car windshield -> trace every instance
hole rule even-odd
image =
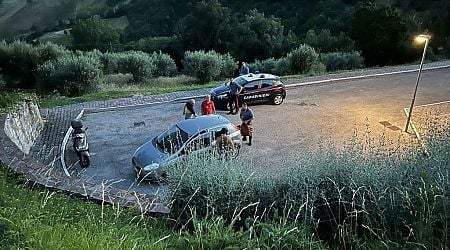
[[[171,154],[175,152],[182,147],[182,146],[188,139],[188,135],[187,133],[176,126],[174,126],[164,132],[157,137],[156,143],[159,149],[167,153],[171,153]]]
[[[243,85],[248,81],[246,80],[242,77],[238,77],[233,80],[233,81],[238,84],[242,86]]]

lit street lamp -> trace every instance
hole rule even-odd
[[[405,129],[405,132],[408,132],[408,129],[410,122],[412,114],[417,91],[420,78],[422,69],[423,67],[423,63],[425,58],[429,40],[432,38],[430,37],[432,36],[428,35],[421,34],[416,37],[416,42],[421,43],[425,42],[425,44],[422,57],[418,74],[414,92],[413,96],[409,110],[407,121]]]

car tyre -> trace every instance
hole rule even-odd
[[[284,99],[282,95],[281,94],[277,94],[273,97],[272,102],[275,105],[279,105],[283,103]]]
[[[234,101],[231,106],[231,109],[228,110],[231,112],[235,112],[236,108],[236,105]],[[227,108],[230,108],[230,106],[231,105],[227,104]]]

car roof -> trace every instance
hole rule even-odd
[[[242,78],[247,81],[247,82],[252,81],[259,79],[277,79],[280,77],[275,75],[266,73],[251,73],[249,74],[248,74],[240,76],[240,78]]]
[[[220,125],[225,125],[231,123],[229,120],[224,117],[220,115],[205,115],[203,116],[199,116],[195,118],[191,119],[187,119],[179,122],[176,124],[180,129],[184,131],[190,135],[192,135],[200,131],[219,126]]]

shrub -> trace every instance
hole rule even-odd
[[[228,77],[233,76],[234,71],[236,68],[236,62],[234,58],[228,53],[224,55],[219,56],[221,57],[221,71],[220,76],[223,77]]]
[[[160,68],[160,72],[167,73],[172,71],[175,65],[170,63],[170,61],[164,56],[157,56],[148,54],[148,53],[136,51],[127,51],[129,52],[111,53],[103,53],[100,58],[102,65],[103,72],[106,74],[129,73],[133,75],[133,82],[143,82],[146,78],[150,78],[156,75],[157,67],[155,63],[155,58],[158,62],[159,59]],[[164,69],[164,66],[168,68]]]
[[[152,59],[155,65],[155,69],[154,76],[174,76],[177,72],[177,68],[174,60],[167,54],[160,52],[159,53],[155,52],[152,55]]]
[[[273,58],[268,58],[270,59],[261,60],[257,60],[249,66],[252,70],[254,72],[258,71],[262,73],[274,73],[275,68],[277,64],[277,60]]]
[[[100,63],[95,57],[70,55],[61,57],[54,61],[49,61],[38,67],[38,77],[41,88],[48,90],[56,89],[61,95],[68,96],[79,96],[87,93],[95,89],[100,80],[100,78],[102,73]]]
[[[124,52],[119,58],[119,72],[124,73],[132,73],[134,82],[143,82],[147,78],[153,77],[154,72],[156,68],[153,60],[151,56],[144,52],[132,51]]]
[[[318,60],[319,56],[313,48],[307,45],[301,45],[300,47],[290,52],[287,56],[288,62],[289,60],[290,69],[291,73],[295,74],[298,73],[303,74],[309,72],[316,61]]]
[[[119,73],[119,63],[123,54],[119,53],[114,53],[106,52],[101,55],[100,60],[101,61],[104,74],[115,74]]]
[[[229,54],[225,55],[221,55],[213,51],[203,52],[205,51],[196,51],[194,52],[188,51],[185,53],[185,57],[183,61],[184,68],[184,72],[188,75],[193,76],[197,78],[202,82],[206,82],[219,79],[222,77],[229,77],[232,73],[234,69],[235,65],[234,60]]]
[[[20,41],[16,41],[12,43],[7,43],[3,40],[0,44],[0,66],[5,74],[7,74],[14,81],[18,81],[19,85],[9,84],[10,87],[29,88],[33,88],[36,81],[35,75],[38,65],[39,65],[47,61],[54,60],[59,57],[71,53],[61,46],[49,43],[38,45],[34,47],[27,43]]]
[[[360,68],[364,67],[363,62],[363,58],[360,54],[359,52],[354,51],[352,52],[338,52],[321,54],[320,57],[321,62],[326,66],[327,71],[348,70]]]
[[[290,70],[290,63],[287,57],[284,57],[277,60],[276,61],[275,67],[273,73],[280,76],[287,75],[291,73]]]

